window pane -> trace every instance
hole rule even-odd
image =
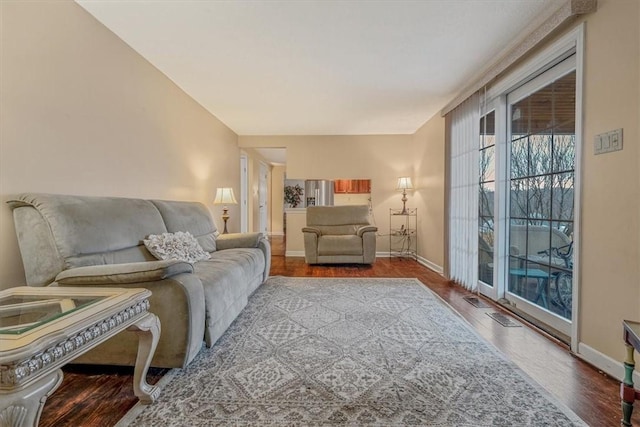
[[[479,201],[479,212],[481,216],[485,216],[493,218],[494,206],[494,190],[495,186],[493,182],[480,184]]]
[[[480,148],[484,148],[495,144],[495,112],[493,111],[480,118]]]
[[[525,135],[529,134],[529,99],[525,98],[517,103],[513,104],[511,110],[511,126],[512,140],[516,139]]]
[[[493,285],[493,268],[494,264],[493,255],[494,239],[493,222],[493,218],[480,216],[479,221],[479,279],[485,283],[491,286]]]
[[[549,310],[569,320],[571,319],[572,303],[572,298],[573,278],[572,271],[559,268],[550,268],[550,279],[548,288],[549,298]]]
[[[526,232],[527,236],[527,260],[540,263],[548,264],[549,255],[548,251],[551,239],[552,232],[550,222],[546,221],[532,220],[528,224]]]
[[[567,222],[559,221],[553,221],[552,223],[552,227],[557,230],[558,230],[566,236],[569,240],[573,240],[573,234],[574,230],[573,229],[574,225],[573,221],[565,221]]]
[[[553,171],[558,172],[571,171],[575,169],[575,134],[554,134],[553,139]]]
[[[537,220],[547,220],[551,218],[551,176],[535,176],[537,177],[528,178],[528,209],[526,216],[530,219],[530,223],[535,224]]]
[[[573,220],[574,212],[574,173],[571,172],[553,175],[553,197],[552,214],[551,218],[558,220]]]
[[[479,167],[480,175],[480,179],[482,182],[495,180],[495,146],[491,146],[480,151],[479,161],[480,161]]]
[[[574,123],[575,117],[576,72],[574,71],[557,80],[552,84],[553,88],[553,112],[554,116],[553,125],[557,132],[564,133],[575,134],[575,127]]]
[[[528,187],[527,184],[528,182],[526,178],[524,179],[520,179],[512,180],[510,184],[511,188],[510,195],[510,216],[518,218],[526,218],[527,214],[527,191]]]
[[[530,143],[529,150],[529,175],[537,175],[546,174],[551,172],[552,135],[546,134],[531,135],[528,142]]]
[[[543,132],[548,132],[554,126],[553,91],[553,84],[550,84],[529,96],[529,111],[530,115],[529,122],[529,134],[535,134]]]
[[[529,173],[528,160],[529,152],[528,154],[529,146],[527,137],[513,142],[511,144],[511,163],[510,176],[513,178],[517,178],[527,176]]]
[[[527,229],[527,223],[523,220],[516,220],[512,219],[510,222],[509,237],[509,254],[513,257],[522,257],[522,259],[526,259],[526,247],[527,237],[526,233]],[[522,262],[517,265],[522,266]]]
[[[489,286],[493,286],[493,277],[494,255],[493,251],[494,241],[493,219],[495,186],[495,112],[491,112],[480,118],[480,141],[479,164],[479,225],[478,279]]]

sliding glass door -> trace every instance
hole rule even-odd
[[[479,153],[478,274],[480,292],[496,300],[503,298],[513,307],[564,334],[571,336],[572,303],[574,284],[573,275],[574,199],[576,151],[576,68],[574,55],[506,94],[484,103],[480,121]]]
[[[576,108],[576,75],[574,62],[570,58],[507,95],[507,115],[508,131],[507,140],[508,170],[507,174],[508,214],[507,246],[508,250],[506,298],[513,305],[569,336],[572,310],[573,275],[574,191],[576,136],[575,126]]]

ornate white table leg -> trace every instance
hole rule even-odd
[[[47,398],[56,390],[62,381],[63,375],[62,370],[59,369],[37,380],[21,390],[15,391],[10,394],[0,394],[0,426],[15,427],[30,426],[37,427],[41,413]]]
[[[147,372],[156,348],[160,335],[161,327],[160,322],[157,316],[151,313],[148,313],[134,324],[129,327],[128,330],[136,332],[139,338],[139,343],[138,350],[134,372],[134,392],[141,402],[145,404],[153,403],[159,395],[160,391],[158,387],[149,385],[146,381]]]

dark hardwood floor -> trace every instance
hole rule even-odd
[[[538,383],[561,401],[591,426],[619,426],[621,413],[618,382],[571,354],[567,346],[516,318],[524,327],[503,327],[484,313],[498,310],[512,316],[500,307],[487,300],[491,308],[476,308],[464,300],[470,293],[446,280],[438,274],[412,260],[379,258],[373,266],[307,266],[302,258],[288,258],[284,256],[284,238],[275,236],[272,240],[272,275],[307,277],[415,277],[439,295],[453,307],[486,339],[494,345]],[[77,365],[63,368],[65,376],[61,387],[47,400],[39,426],[112,426],[137,402],[132,389],[133,368],[101,367],[86,367]],[[151,369],[148,380],[151,384],[159,380],[167,370]],[[640,426],[640,407],[633,415],[633,425]]]

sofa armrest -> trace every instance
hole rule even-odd
[[[318,264],[318,240],[321,235],[314,232],[303,232],[304,242],[305,263],[309,264]]]
[[[321,236],[321,231],[318,229],[314,227],[310,227],[306,226],[308,227],[303,227],[302,230],[303,233],[314,233],[318,236]]]
[[[222,234],[217,237],[216,242],[217,250],[222,250],[236,248],[257,248],[260,242],[263,238],[263,234],[259,232],[254,233],[236,233]]]
[[[361,237],[362,237],[364,233],[369,232],[377,232],[378,228],[376,226],[366,225],[368,226],[363,226],[357,229],[356,234]]]
[[[265,269],[263,275],[263,281],[269,277],[271,258],[271,248],[269,242],[262,233],[258,232],[252,233],[236,233],[222,234],[217,237],[216,242],[217,250],[221,250],[239,248],[257,248],[262,251],[265,259]]]
[[[96,286],[127,288],[147,288],[153,293],[149,298],[150,311],[158,316],[163,327],[151,366],[169,368],[183,368],[194,359],[202,347],[205,327],[205,300],[202,282],[195,274],[189,272],[177,274],[161,280],[133,283],[95,283]],[[134,334],[118,334],[95,349],[77,358],[74,363],[131,366],[135,365],[138,346],[138,337]],[[94,285],[85,278],[82,283],[65,283],[65,285]],[[63,286],[60,282],[52,285]]]
[[[70,285],[112,285],[150,282],[162,280],[183,273],[193,273],[193,266],[189,263],[177,260],[162,260],[160,261],[153,261],[119,264],[99,265],[80,267],[65,270],[58,274],[55,280],[59,285],[69,286]]]

